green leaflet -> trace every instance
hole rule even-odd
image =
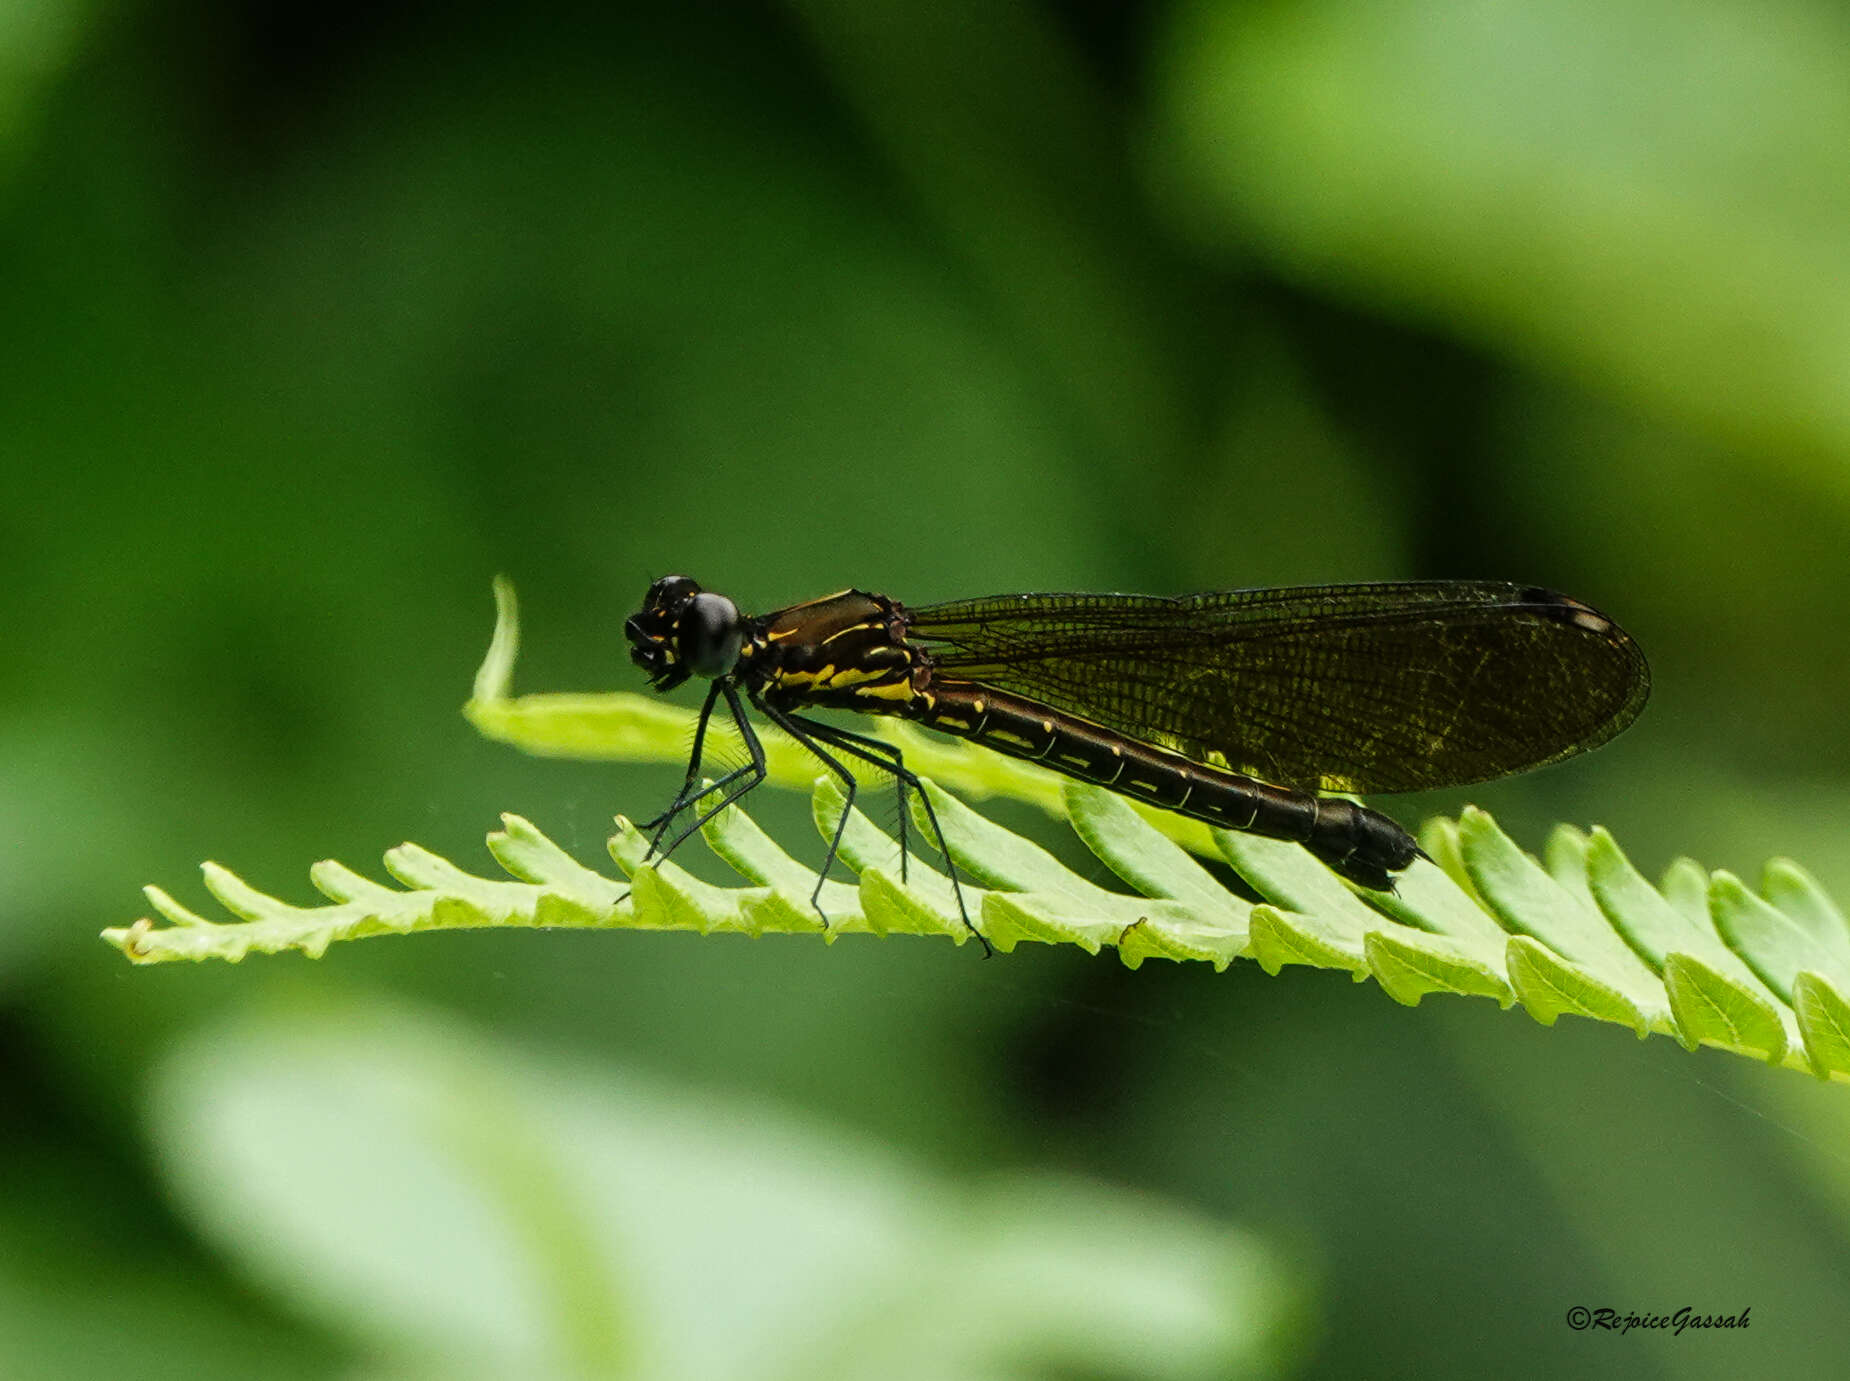
[[[998,952],[1029,942],[1115,949],[1129,968],[1154,958],[1225,965],[1245,956],[1275,974],[1287,963],[1344,970],[1410,1007],[1432,992],[1522,1004],[1544,1026],[1567,1014],[1597,1020],[1850,1081],[1850,924],[1813,878],[1787,860],[1769,863],[1759,894],[1734,876],[1678,859],[1655,887],[1638,874],[1606,831],[1556,830],[1542,863],[1522,850],[1481,810],[1428,822],[1421,839],[1435,862],[1417,861],[1389,896],[1353,888],[1295,845],[1200,826],[993,754],[930,742],[899,727],[909,760],[973,795],[1010,795],[1060,813],[1128,892],[1102,887],[928,782],[972,917]],[[386,887],[326,861],[309,874],[330,904],[301,909],[260,893],[218,865],[204,864],[205,886],[236,920],[222,924],[193,913],[155,886],[145,892],[166,925],[147,919],[102,934],[136,964],[297,951],[316,957],[337,940],[438,929],[563,926],[794,935],[830,940],[858,933],[932,935],[969,941],[946,875],[915,855],[902,873],[898,842],[853,810],[842,838],[841,874],[822,885],[826,928],[810,902],[818,877],[733,807],[703,829],[704,840],[743,880],[733,887],[704,883],[670,861],[644,862],[648,842],[621,816],[609,852],[626,881],[583,866],[517,815],[487,841],[508,879],[478,877],[409,843],[386,853],[386,869],[402,887]],[[498,633],[467,713],[485,732],[533,751],[680,760],[692,713],[633,695],[507,698],[515,638],[512,593],[501,585]],[[825,840],[845,809],[842,788],[790,743],[765,742],[775,781],[813,784],[814,817]],[[1222,858],[1262,900],[1257,906],[1213,875],[1193,854]]]

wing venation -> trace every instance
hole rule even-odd
[[[1541,766],[1603,744],[1633,721],[1648,695],[1648,669],[1634,640],[1597,610],[1548,590],[1503,583],[1445,581],[1232,591],[1175,598],[1073,594],[1013,594],[908,610],[908,638],[928,653],[939,678],[983,682],[1141,739],[1290,788],[1387,793],[1469,784]]]

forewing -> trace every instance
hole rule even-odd
[[[1283,786],[1360,793],[1387,793],[1471,784],[1540,766],[1605,743],[1634,719],[1649,692],[1646,663],[1631,638],[1597,610],[1547,590],[1488,582],[1412,582],[1233,591],[1176,598],[1070,594],[1004,595],[908,611],[909,638],[929,652],[938,677],[989,684],[1143,740]]]

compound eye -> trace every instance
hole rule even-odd
[[[710,679],[727,675],[737,662],[743,639],[740,615],[732,601],[721,595],[703,592],[692,597],[681,612],[677,634],[677,644],[683,662],[697,675]]]
[[[645,599],[644,609],[670,609],[690,596],[700,593],[698,584],[690,578],[678,574],[659,578],[653,582]]]

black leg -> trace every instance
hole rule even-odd
[[[811,735],[892,775],[896,784],[899,812],[897,826],[901,863],[902,882],[907,880],[909,848],[909,814],[907,810],[907,789],[919,790],[919,778],[906,769],[902,751],[895,745],[791,712],[787,717],[804,728]]]
[[[745,713],[736,691],[730,684],[718,683],[750,756],[750,761],[694,795],[682,804],[690,805],[717,791],[725,790],[719,803],[703,811],[692,824],[679,832],[658,854],[653,840],[648,858],[666,858],[710,820],[762,783],[766,775],[765,755],[762,746]],[[742,777],[750,778],[741,785],[728,789],[730,783]],[[658,841],[666,826],[665,822],[655,835]]]
[[[698,717],[686,774],[682,787],[665,811],[656,817],[639,825],[641,829],[655,831],[657,841],[664,826],[681,809],[703,793],[695,791],[695,784],[699,778],[704,740],[711,714],[722,691],[722,684],[716,680],[710,687]]]
[[[847,754],[891,773],[898,784],[901,814],[900,837],[903,881],[906,855],[906,790],[915,791],[923,806],[938,849],[944,859],[962,921],[983,946],[986,957],[994,954],[991,945],[970,920],[959,881],[956,863],[948,847],[930,799],[917,776],[904,766],[903,752],[894,745],[795,714],[774,716],[783,728],[840,773],[846,771],[820,751],[814,740],[821,740]],[[833,862],[853,797],[852,787],[823,869]]]
[[[655,857],[671,822],[679,812],[694,805],[709,794],[724,790],[740,778],[750,776],[763,779],[762,764],[755,760],[728,772],[718,779],[696,790],[706,730],[716,700],[731,689],[722,683],[715,682],[707,697],[698,720],[686,778],[680,791],[663,813],[638,827],[653,832],[648,857]],[[735,724],[750,752],[757,742],[733,692],[729,705],[732,710]],[[735,793],[728,800],[738,799]]]
[[[723,792],[735,781],[743,777],[752,776],[762,780],[762,776],[753,764],[749,763],[730,771],[684,798],[677,798],[667,811],[638,828],[653,831],[649,856],[653,857],[659,850],[665,856],[666,850],[660,850],[660,842],[673,819],[683,810],[693,808],[701,801],[716,792]],[[708,811],[702,817],[703,821],[715,812]],[[728,797],[736,800],[738,792]]]
[[[802,724],[769,704],[757,701],[759,708],[780,728],[822,761],[842,780],[845,796],[844,804],[818,876],[817,886],[812,894],[812,903],[826,930],[828,918],[820,905],[820,896],[830,868],[836,859],[850,812],[853,808],[858,785],[851,771],[842,763],[828,754]]]

